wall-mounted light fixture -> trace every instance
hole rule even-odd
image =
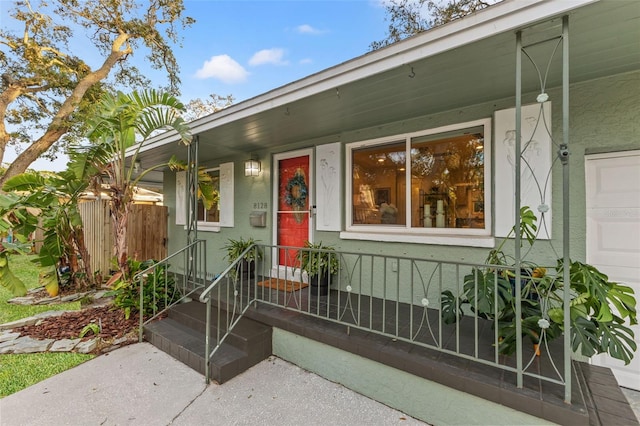
[[[245,161],[245,176],[248,177],[254,177],[259,175],[261,170],[261,165],[259,160],[251,159]]]
[[[141,162],[140,160],[136,160],[134,163],[133,170],[136,174],[140,172],[141,170]]]

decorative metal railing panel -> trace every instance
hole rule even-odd
[[[511,266],[430,260],[408,257],[264,245],[256,245],[249,249],[258,253],[259,262],[248,264],[234,262],[202,293],[201,300],[207,303],[207,363],[245,312],[252,306],[262,304],[274,306],[344,325],[346,331],[358,329],[410,343],[475,362],[496,367],[517,374],[520,363],[522,375],[558,384],[566,383],[561,368],[564,351],[562,344],[548,344],[557,334],[549,335],[549,324],[537,321],[533,324],[524,324],[525,334],[514,333],[518,321],[521,328],[523,320],[515,316],[515,271]],[[278,267],[277,257],[300,258],[302,252],[312,257],[338,260],[339,267],[335,274],[327,276],[330,289],[325,296],[316,287],[308,286],[309,277],[296,266]],[[541,286],[552,277],[553,268],[548,268],[544,277],[522,277],[524,313],[533,302],[562,306],[557,293],[548,294]],[[521,363],[517,362],[516,343],[522,344],[525,339]]]

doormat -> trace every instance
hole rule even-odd
[[[307,287],[308,283],[304,283],[275,278],[272,278],[267,280],[256,283],[260,286],[287,292],[293,292]]]

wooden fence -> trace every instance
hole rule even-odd
[[[129,218],[127,236],[128,252],[130,257],[140,260],[152,259],[161,260],[167,256],[167,226],[168,208],[165,206],[133,204]],[[79,207],[83,222],[85,240],[91,259],[91,266],[94,271],[99,271],[104,275],[113,268],[112,261],[114,257],[113,248],[113,239],[109,209],[109,202],[105,200],[95,200],[81,203]]]

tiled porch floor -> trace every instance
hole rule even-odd
[[[563,386],[525,375],[523,389],[516,388],[516,374],[503,369],[425,347],[419,344],[433,345],[438,341],[442,342],[442,347],[454,353],[469,355],[476,353],[478,358],[490,361],[497,359],[493,344],[494,334],[490,321],[480,319],[476,322],[470,317],[465,317],[458,327],[440,323],[438,311],[381,299],[332,290],[329,295],[320,297],[310,294],[309,288],[290,293],[258,287],[257,298],[263,302],[247,311],[247,317],[344,350],[444,385],[523,412],[561,424],[638,424],[634,414],[609,370],[573,361],[572,390],[572,405],[565,404]],[[562,341],[558,339],[550,343],[539,358],[534,355],[532,345],[524,344],[524,365],[532,361],[526,371],[538,375],[558,377],[550,360],[553,359],[557,369],[562,370]],[[515,366],[515,357],[499,355],[497,360],[500,365]],[[360,322],[360,328],[346,326]],[[248,300],[246,287],[243,296]]]

